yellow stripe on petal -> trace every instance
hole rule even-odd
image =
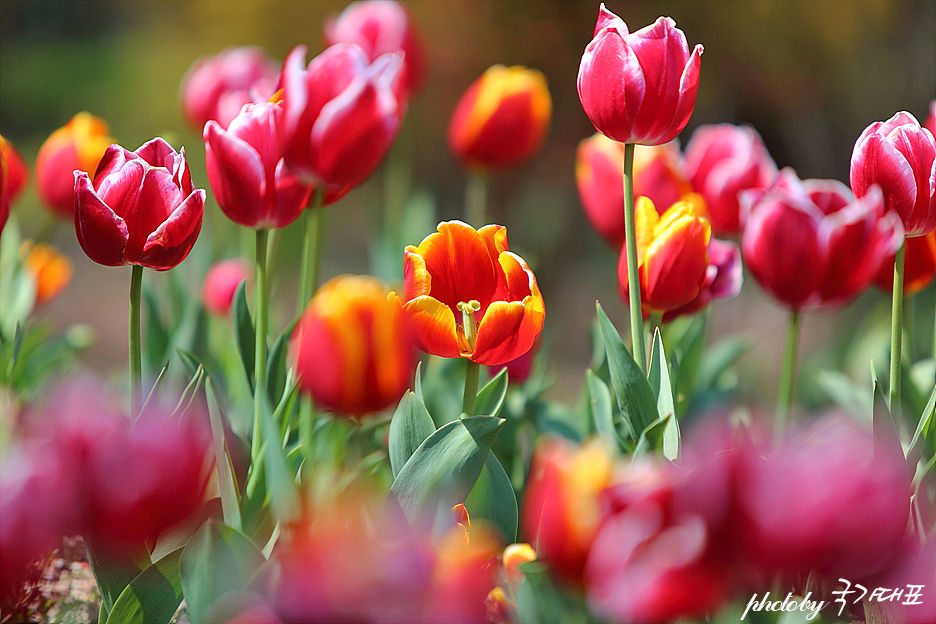
[[[419,343],[422,350],[433,355],[444,357],[469,357],[470,349],[465,339],[457,331],[454,313],[450,308],[441,302],[429,296],[420,296],[404,304],[404,309],[415,340]]]

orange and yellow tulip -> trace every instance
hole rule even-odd
[[[36,299],[35,303],[37,306],[47,302],[54,298],[63,291],[70,281],[73,271],[73,266],[71,260],[53,247],[42,243],[34,245],[30,242],[24,243],[25,265],[36,281]]]
[[[534,275],[524,260],[508,250],[506,228],[499,225],[487,225],[478,230],[460,221],[441,222],[437,231],[424,239],[418,247],[406,246],[404,263],[404,299],[392,293],[390,299],[400,303],[410,324],[417,346],[427,353],[444,357],[461,357],[488,366],[504,364],[528,352],[542,328],[545,315],[545,305]]]

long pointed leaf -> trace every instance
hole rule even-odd
[[[239,495],[229,451],[227,447],[221,413],[213,387],[212,379],[209,377],[206,381],[206,393],[213,443],[223,515],[225,523],[240,531],[241,521]]]
[[[597,312],[602,335],[605,345],[612,387],[619,406],[632,431],[642,431],[658,418],[655,397],[648,381],[621,339],[619,334],[601,306],[597,304]]]
[[[169,622],[180,604],[183,596],[179,568],[179,562],[184,549],[180,548],[170,553],[141,572],[123,591],[108,615],[107,624],[161,624]]]
[[[255,360],[255,333],[246,298],[246,278],[238,287],[235,293],[231,309],[232,319],[235,330],[235,339],[250,389],[254,388]]]
[[[415,393],[407,391],[402,398],[391,420],[388,435],[388,449],[393,477],[396,478],[400,471],[419,446],[431,435],[436,431],[432,418],[422,401]]]
[[[616,453],[620,451],[620,440],[614,424],[610,390],[604,382],[593,372],[589,369],[586,373],[586,385],[589,410],[596,430],[599,435],[606,443],[606,447]]]
[[[506,396],[508,385],[507,369],[505,367],[478,392],[475,409],[475,413],[479,415],[498,416]]]
[[[493,452],[489,452],[480,475],[464,503],[472,519],[478,518],[487,520],[498,530],[504,543],[512,543],[516,541],[518,525],[518,504],[512,484],[503,466]]]

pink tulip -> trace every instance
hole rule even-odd
[[[593,38],[586,48],[581,61],[577,83],[579,96],[586,113],[598,131],[619,142],[649,145],[658,145],[673,140],[688,122],[694,107],[699,81],[701,45],[696,45],[691,54],[684,34],[670,17],[661,17],[652,25],[631,34],[623,20],[602,5]]]
[[[924,128],[928,129],[933,136],[936,137],[936,99],[930,102],[929,114],[923,124]]]
[[[835,180],[799,180],[792,168],[782,170],[768,190],[750,190],[741,194],[741,205],[748,215],[741,243],[745,262],[759,284],[778,301],[794,310],[842,306],[870,284],[885,258],[895,253],[902,241],[903,230],[895,213],[884,213],[881,191],[873,186],[863,198],[855,199],[846,186]]]
[[[731,236],[741,233],[738,197],[739,192],[752,188],[767,188],[777,172],[777,168],[756,130],[750,127],[726,124],[700,126],[693,134],[687,145],[685,153],[686,168],[694,190],[702,195],[707,203],[709,219],[716,234]]]
[[[403,59],[398,53],[384,54],[371,64],[360,46],[342,43],[331,46],[304,67],[305,46],[297,46],[289,55],[284,65],[282,76],[284,119],[283,136],[286,163],[298,174],[313,182],[323,185],[334,200],[367,178],[378,166],[388,151],[400,126],[406,106],[402,77]]]
[[[244,104],[265,102],[273,95],[279,67],[260,47],[244,46],[224,50],[216,55],[199,59],[189,69],[181,84],[180,93],[184,115],[193,128],[200,131],[209,120],[214,120],[223,128],[227,128],[232,119],[237,116]]]
[[[240,283],[251,276],[251,268],[245,261],[239,258],[218,261],[210,267],[205,277],[202,292],[202,300],[206,309],[211,313],[221,316],[227,316],[230,312],[233,298]]]
[[[244,226],[259,229],[282,228],[296,220],[308,203],[312,185],[304,183],[286,167],[278,141],[278,134],[282,121],[282,108],[276,103],[246,104],[239,115],[232,120],[226,131],[215,121],[209,121],[204,129],[208,178],[221,210],[234,222]]]
[[[405,75],[403,79],[408,93],[414,93],[422,89],[426,76],[426,56],[424,46],[408,12],[402,4],[393,0],[365,0],[351,3],[336,17],[326,22],[324,35],[327,45],[333,45],[337,43],[353,43],[361,47],[372,63],[385,53],[403,52],[405,64]]]
[[[864,197],[873,185],[878,184],[883,192],[885,209],[897,211],[908,237],[923,235],[936,229],[936,140],[929,130],[921,127],[918,121],[908,112],[899,112],[887,121],[873,123],[864,130],[855,144],[851,159],[850,182],[856,197]]]

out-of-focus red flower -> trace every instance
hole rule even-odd
[[[848,416],[834,414],[822,418],[800,433],[789,437],[780,448],[765,457],[751,457],[743,472],[739,495],[745,521],[746,549],[753,561],[767,570],[807,574],[811,569],[835,579],[842,577],[857,582],[884,569],[898,552],[908,524],[912,489],[903,454],[898,441],[888,446]]]
[[[304,183],[286,167],[278,141],[278,135],[282,121],[282,108],[276,103],[247,104],[231,122],[226,130],[214,120],[208,121],[204,128],[207,173],[210,185],[221,210],[234,222],[244,226],[259,229],[282,228],[296,220],[307,205],[312,186]]]
[[[284,115],[283,133],[284,153],[288,166],[309,180],[325,186],[326,202],[335,200],[366,179],[378,166],[388,151],[400,127],[406,108],[406,95],[403,83],[403,57],[397,53],[385,54],[370,62],[365,52],[355,44],[338,43],[330,47],[316,57],[305,67],[306,46],[297,46],[286,59],[281,77]]]
[[[906,295],[915,293],[928,286],[936,275],[936,231],[923,236],[909,238],[905,239],[905,251],[903,285],[903,290]],[[895,253],[884,259],[875,278],[875,284],[881,289],[889,293],[893,291]]]
[[[28,179],[29,173],[28,168],[21,156],[12,144],[0,134],[0,232],[2,232],[10,211],[10,207],[24,187]]]
[[[404,82],[409,93],[417,93],[424,84],[426,76],[426,58],[425,49],[420,37],[405,6],[394,0],[364,0],[350,3],[339,15],[328,20],[325,25],[324,32],[326,44],[331,45],[338,43],[353,43],[361,47],[372,63],[383,54],[401,51],[404,55],[405,67],[405,75]]]
[[[108,125],[101,119],[86,112],[81,112],[76,115],[64,126],[53,132],[42,145],[38,153],[35,167],[36,185],[38,194],[43,203],[59,216],[68,219],[73,218],[75,202],[75,171],[81,171],[88,175],[94,175],[103,156],[113,140],[109,135]]]
[[[704,125],[695,130],[686,147],[685,154],[685,165],[693,189],[705,198],[710,221],[715,235],[732,236],[740,233],[744,224],[740,223],[738,194],[746,189],[768,187],[776,174],[777,168],[757,131],[750,127],[727,124]]]
[[[218,261],[211,266],[206,274],[202,289],[202,300],[205,307],[209,312],[221,316],[229,315],[234,295],[240,283],[251,276],[251,268],[245,261],[239,258]]]
[[[533,367],[541,340],[537,339],[532,347],[526,353],[510,361],[503,364],[489,367],[491,374],[495,376],[502,368],[507,368],[508,383],[517,384],[522,384],[528,379]]]
[[[903,230],[895,212],[884,213],[882,194],[879,188],[872,187],[864,197],[855,199],[846,186],[835,180],[799,180],[792,169],[785,168],[768,190],[750,190],[741,194],[742,207],[748,214],[741,244],[744,261],[760,285],[781,303],[795,310],[842,306],[870,285],[883,261],[895,254],[903,238]]]
[[[344,275],[331,279],[320,287],[313,297],[292,334],[290,350],[300,384],[321,405],[339,413],[357,416],[381,410],[397,402],[409,384],[415,366],[411,339],[401,308],[388,300],[388,292],[381,281],[373,277]]]
[[[69,258],[53,247],[42,243],[35,245],[28,242],[24,244],[26,254],[24,264],[36,280],[36,306],[42,305],[54,298],[63,291],[70,281],[73,270],[73,265]]]
[[[624,244],[623,181],[623,144],[611,140],[599,133],[580,142],[577,153],[576,176],[580,198],[586,213],[593,226],[612,247],[619,250]],[[635,197],[644,196],[652,200],[655,206],[665,209],[675,203],[692,190],[684,171],[684,166],[677,145],[671,142],[658,146],[636,146],[634,152],[633,175],[633,192]]]
[[[184,115],[189,124],[200,133],[209,120],[213,120],[225,129],[245,104],[266,102],[274,94],[279,68],[263,49],[253,46],[227,48],[216,55],[198,59],[188,70],[180,86],[180,97]]]
[[[488,171],[518,164],[533,155],[543,143],[551,119],[552,103],[545,77],[539,71],[520,66],[493,65],[471,84],[457,104],[448,128],[448,142],[451,150],[467,169]]]
[[[712,230],[707,220],[698,214],[695,202],[691,200],[677,202],[661,215],[647,197],[639,197],[635,209],[637,257],[642,305],[645,310],[664,312],[685,306],[697,298],[706,281],[709,268],[708,249]],[[627,301],[628,277],[626,249],[621,249],[618,271],[621,296]]]
[[[661,17],[652,25],[631,33],[622,19],[605,8],[602,3],[593,38],[585,49],[578,72],[577,87],[583,108],[597,130],[615,141],[646,145],[659,145],[673,140],[688,122],[694,107],[698,86],[702,46],[697,44],[690,54],[685,36],[670,17]]]
[[[930,102],[929,114],[923,124],[924,128],[928,129],[933,136],[936,137],[936,99]]]
[[[106,266],[133,264],[165,271],[176,266],[188,255],[200,232],[206,191],[193,187],[184,151],[177,153],[160,137],[146,143],[133,153],[116,144],[108,148],[92,181],[84,171],[74,173],[74,216],[78,240],[82,248],[91,259]]]
[[[439,223],[438,232],[426,237],[418,247],[407,246],[404,258],[404,296],[402,301],[393,293],[391,298],[402,305],[419,348],[427,353],[444,357],[462,357],[483,365],[503,364],[517,358],[531,349],[543,326],[545,315],[545,305],[534,275],[524,260],[508,250],[506,227],[488,224],[477,231],[459,220]]]
[[[599,495],[610,483],[612,467],[606,449],[597,441],[577,449],[558,439],[551,439],[537,447],[526,487],[522,515],[523,532],[532,542],[538,559],[547,563],[552,571],[571,582],[580,585],[587,557],[601,521]]]
[[[881,604],[887,622],[898,624],[928,624],[936,621],[936,538],[931,537],[921,544],[918,536],[909,536],[899,553],[897,561],[884,573],[875,579],[874,587],[882,587],[904,589],[905,595],[912,591],[911,586],[916,586],[917,594],[916,598],[905,599],[899,602],[891,601]]]
[[[740,249],[736,243],[711,238],[708,245],[708,252],[709,262],[703,283],[696,298],[683,306],[668,311],[663,314],[662,321],[668,322],[682,316],[695,314],[703,310],[714,299],[733,298],[739,294],[743,284],[743,270]]]
[[[921,127],[918,121],[909,112],[899,112],[886,122],[874,122],[863,131],[856,143],[852,154],[850,172],[850,183],[856,197],[863,198],[874,184],[880,186],[883,193],[885,210],[895,210],[902,221],[906,236],[911,237],[926,234],[936,229],[936,140],[930,131]]]

